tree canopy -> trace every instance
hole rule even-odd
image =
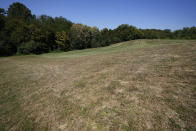
[[[30,9],[28,9],[25,5],[18,2],[14,2],[16,3],[11,4],[8,9],[7,14],[8,18],[15,18],[22,19],[27,21],[31,19],[32,17],[32,15]]]
[[[67,51],[77,49],[81,49],[101,47],[106,46],[120,42],[138,39],[196,39],[196,27],[186,27],[180,30],[171,31],[170,29],[161,30],[159,29],[139,29],[134,26],[126,24],[120,24],[117,28],[113,29],[109,29],[105,28],[100,30],[96,27],[91,27],[86,25],[80,24],[76,24],[65,18],[61,17],[52,17],[44,14],[39,16],[32,14],[30,9],[23,4],[18,2],[15,2],[9,6],[8,11],[0,7],[0,56],[12,55],[17,53],[20,54],[38,54],[51,51],[58,50]]]

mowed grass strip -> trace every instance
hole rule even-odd
[[[136,40],[116,44],[106,47],[58,53],[52,53],[40,55],[16,56],[0,58],[0,130],[50,130],[54,131],[59,130],[140,130],[195,130],[196,120],[196,79],[196,41],[192,40]]]
[[[95,48],[79,50],[57,53],[49,53],[41,55],[41,56],[49,58],[63,58],[67,57],[68,58],[72,58],[86,56],[99,55],[111,53],[119,52],[123,51],[122,52],[136,49],[141,48],[145,48],[157,46],[168,44],[176,44],[189,43],[193,43],[196,41],[192,40],[132,40],[134,41],[129,41],[115,44],[108,46],[99,48]]]

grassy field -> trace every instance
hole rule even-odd
[[[40,55],[16,56],[0,58],[0,130],[7,130],[11,131],[20,130],[37,130],[56,131],[60,130],[77,131],[95,130],[102,131],[108,130],[115,131],[122,130],[126,131],[149,130],[196,130],[196,41],[192,40],[136,40],[112,45],[107,47],[74,51],[59,53],[51,53]]]

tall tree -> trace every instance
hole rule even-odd
[[[107,46],[111,44],[112,42],[112,30],[107,30],[109,29],[105,28],[102,30],[101,29],[100,36],[101,34],[100,38],[100,42],[101,46]]]
[[[66,51],[67,50],[70,48],[69,39],[69,38],[66,32],[64,31],[60,32],[57,32],[56,35],[56,39],[57,47],[58,49]]]
[[[18,2],[14,2],[16,3],[11,4],[8,9],[7,16],[8,14],[8,18],[13,18],[22,19],[26,21],[30,21],[32,19],[32,15],[30,10],[24,5]]]
[[[93,48],[100,47],[100,42],[99,44],[100,40],[100,33],[98,28],[96,27],[92,27],[91,30],[91,47]]]
[[[126,41],[130,40],[133,34],[131,34],[131,30],[128,24],[123,24],[119,26],[118,26],[116,30],[114,31],[118,32],[118,36],[121,41]]]
[[[71,26],[70,39],[72,49],[82,49],[89,48],[91,44],[91,28],[85,25],[79,24],[73,24],[72,28]]]
[[[6,15],[6,11],[2,8],[0,8],[0,32],[2,30],[5,25],[6,20],[5,13]]]

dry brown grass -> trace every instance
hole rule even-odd
[[[196,41],[178,41],[156,40],[140,40],[128,42],[126,50],[117,50],[107,53],[96,53],[92,55],[77,56],[71,57],[58,57],[58,54],[51,58],[52,54],[39,56],[17,56],[4,58],[0,58],[0,130],[98,130],[192,130],[196,130],[196,64]],[[153,46],[145,46],[150,44],[154,42]],[[140,48],[136,48],[138,43]]]

